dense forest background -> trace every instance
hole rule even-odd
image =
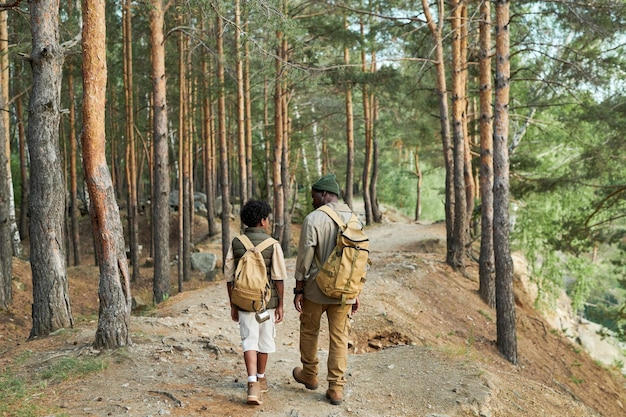
[[[495,9],[482,2],[348,1],[305,1],[271,0],[222,2],[208,1],[106,1],[106,159],[116,200],[123,214],[131,266],[136,262],[137,234],[156,231],[136,230],[136,217],[154,215],[159,166],[167,170],[168,207],[180,218],[179,277],[185,277],[193,237],[189,236],[190,217],[201,215],[209,218],[207,235],[220,234],[216,219],[222,222],[222,242],[229,243],[227,224],[241,202],[251,198],[267,198],[274,206],[274,231],[288,253],[294,250],[286,223],[299,222],[310,208],[309,185],[324,173],[336,173],[348,204],[357,198],[365,200],[367,224],[383,221],[382,205],[395,206],[421,221],[446,221],[446,151],[442,146],[442,102],[451,102],[450,123],[464,141],[465,181],[469,226],[468,257],[478,259],[477,243],[481,233],[481,140],[482,94],[497,91],[484,83],[481,59],[496,59],[495,43],[488,39],[489,49],[483,47],[485,28],[494,33]],[[508,104],[511,246],[527,255],[540,290],[542,307],[550,309],[560,289],[567,288],[578,314],[599,322],[624,336],[626,163],[624,74],[625,4],[618,0],[579,2],[565,0],[552,2],[511,1],[509,18],[510,98]],[[20,241],[28,239],[32,141],[27,141],[33,86],[33,14],[28,2],[5,3],[0,21],[4,134],[10,171],[13,254],[20,257]],[[75,222],[80,210],[86,213],[90,203],[83,171],[81,143],[84,75],[80,37],[83,18],[79,2],[59,2],[58,41],[63,51],[58,144],[67,195],[65,199],[67,264],[81,264],[76,241],[93,237],[79,236]],[[167,82],[162,106],[155,105],[159,82]],[[155,37],[155,21],[162,18],[162,37]],[[437,60],[437,33],[442,44],[443,61]],[[440,91],[442,73],[449,87],[447,96]],[[167,288],[155,292],[156,302],[167,296]],[[155,71],[157,62],[165,63],[162,75]],[[155,55],[155,45],[163,46],[162,57]]]

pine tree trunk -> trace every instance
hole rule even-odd
[[[192,187],[192,176],[191,163],[193,150],[191,144],[191,139],[192,133],[188,125],[190,118],[190,107],[192,100],[192,94],[189,82],[187,60],[182,59],[181,81],[181,90],[186,93],[180,103],[182,110],[182,117],[181,130],[183,134],[181,139],[181,143],[183,154],[182,161],[182,195],[183,201],[182,210],[183,218],[182,241],[182,256],[179,258],[182,263],[182,272],[183,282],[188,282],[191,278],[191,233],[192,215],[194,207],[194,197]],[[188,36],[182,37],[182,45],[183,57],[188,56]],[[179,291],[183,290],[181,284]]]
[[[494,111],[494,223],[494,247],[496,275],[497,337],[498,349],[503,356],[513,364],[517,364],[517,349],[514,296],[513,291],[513,267],[510,252],[509,229],[509,192],[508,113],[510,82],[509,9],[509,0],[496,0],[496,89]]]
[[[237,142],[239,173],[239,195],[240,205],[242,208],[248,198],[247,181],[247,164],[245,126],[244,82],[243,77],[243,66],[241,40],[241,19],[240,0],[234,0],[235,18],[235,39],[234,43],[235,47],[235,59],[236,85],[237,89],[236,102]]]
[[[170,281],[169,220],[169,175],[167,103],[166,98],[166,84],[164,38],[164,13],[162,0],[153,0],[150,12],[150,24],[152,55],[153,109],[153,121],[154,125],[153,142],[153,165],[154,169],[153,190],[153,212],[152,216],[154,248],[154,280],[153,285],[154,301],[159,304],[170,296]]]
[[[27,166],[26,133],[25,135],[24,123],[19,123],[18,127],[19,152],[21,187],[21,199],[20,214],[19,229],[21,237],[23,240],[28,238],[29,234],[28,208],[29,202],[29,195],[30,183]],[[23,120],[23,108],[21,96],[16,97],[16,110],[18,120]]]
[[[78,147],[75,127],[76,123],[74,92],[73,64],[68,65],[68,88],[69,122],[70,162],[70,223],[71,243],[73,255],[73,262],[76,267],[81,264],[80,245],[79,214],[78,187],[78,169],[77,165],[78,157]]]
[[[448,112],[448,106],[443,39],[442,34],[444,18],[444,8],[443,1],[439,2],[438,18],[439,26],[433,20],[427,0],[422,0],[422,4],[429,29],[432,35],[435,46],[435,64],[437,72],[436,84],[438,93],[440,97],[440,105],[439,109],[441,130],[441,136],[445,168],[445,212],[446,234],[446,262],[451,265],[453,261],[454,224],[455,214],[454,174],[453,172],[454,164]]]
[[[284,209],[284,185],[282,181],[282,171],[283,139],[283,125],[282,102],[284,93],[282,89],[283,85],[283,71],[285,70],[282,63],[283,56],[282,55],[283,50],[282,43],[283,33],[277,32],[277,39],[279,45],[275,62],[276,73],[274,101],[275,105],[274,123],[275,127],[275,135],[273,159],[273,183],[274,205],[274,224],[273,237],[279,239],[283,236],[285,210]]]
[[[281,106],[282,119],[283,123],[281,166],[281,180],[283,191],[283,229],[279,239],[285,256],[290,256],[291,228],[291,212],[289,208],[289,203],[292,191],[292,187],[295,180],[290,174],[290,144],[291,122],[288,109],[288,95],[286,79],[283,79]],[[282,47],[282,55],[284,63],[289,61],[287,41],[283,36]]]
[[[377,187],[379,172],[379,148],[376,131],[376,123],[378,119],[378,101],[372,92],[370,95],[370,101],[371,115],[369,123],[370,125],[369,129],[372,137],[372,167],[370,185],[370,196],[372,217],[373,223],[380,223],[382,220],[382,213],[378,202],[377,193]],[[376,54],[374,50],[372,53],[371,68],[370,72],[376,72]]]
[[[419,221],[420,219],[422,208],[421,194],[422,184],[422,178],[421,167],[419,161],[419,150],[417,146],[415,149],[414,155],[415,175],[417,179],[416,189],[416,193],[417,199],[416,197],[415,218],[414,216],[415,221]]]
[[[244,88],[245,125],[246,158],[247,176],[246,180],[248,193],[247,198],[248,199],[252,198],[255,193],[253,181],[253,175],[252,156],[253,152],[252,143],[253,136],[252,117],[252,103],[250,77],[250,63],[249,42],[244,39],[244,66],[243,70]],[[246,33],[248,32],[249,28],[247,14],[246,12],[243,26]]]
[[[351,208],[353,208],[354,168],[354,120],[353,99],[352,95],[353,85],[351,80],[346,82],[345,100],[346,118],[346,175],[345,188],[343,191],[343,198],[345,203]],[[347,67],[350,65],[350,49],[345,45],[343,54],[344,56],[344,62]],[[344,29],[348,31],[348,24],[347,17],[344,17]],[[361,21],[361,27],[364,25]]]
[[[30,58],[33,75],[29,109],[28,132],[27,136],[30,153],[31,171],[29,208],[30,220],[30,255],[33,285],[32,327],[29,338],[45,336],[61,328],[73,327],[73,319],[70,305],[64,243],[65,186],[62,169],[63,165],[59,149],[60,98],[64,53],[59,44],[58,12],[59,8],[59,0],[43,0],[30,4],[32,47]]]
[[[467,113],[469,106],[467,90],[468,88],[468,42],[469,32],[468,10],[467,1],[462,1],[460,5],[461,6],[460,49],[461,83],[461,87],[463,94],[462,106],[464,110],[463,125],[464,151],[464,157],[463,172],[465,187],[466,215],[466,219],[468,234],[467,239],[470,239],[469,232],[475,201],[475,184],[472,165],[472,158],[470,142],[472,138],[469,133],[468,122],[469,117]]]
[[[123,67],[125,99],[125,112],[127,147],[127,176],[128,190],[127,197],[128,205],[127,210],[129,239],[130,261],[132,269],[132,282],[138,282],[140,278],[139,253],[139,231],[138,194],[137,181],[138,175],[134,126],[135,124],[134,118],[133,81],[133,68],[132,29],[132,6],[130,0],[124,0],[123,7],[123,27],[124,63]]]
[[[204,91],[203,106],[203,119],[204,149],[205,167],[204,171],[205,177],[205,192],[207,196],[206,206],[207,210],[208,233],[211,237],[218,234],[217,224],[215,219],[216,213],[216,166],[215,162],[217,157],[215,139],[214,116],[212,102],[211,84],[208,77],[203,77],[203,87]],[[203,52],[203,58],[202,63],[203,75],[210,72],[209,57],[207,53]]]
[[[105,110],[107,71],[106,60],[101,58],[106,56],[106,40],[105,7],[101,0],[82,0],[83,17],[82,47],[83,69],[83,119],[82,144],[85,175],[90,197],[91,206],[90,214],[95,238],[100,274],[98,295],[100,300],[98,327],[96,333],[94,347],[99,348],[115,348],[131,344],[129,328],[131,308],[130,279],[125,251],[124,234],[110,174],[106,161],[105,139]]]
[[[217,13],[216,31],[217,53],[217,76],[219,85],[218,94],[218,132],[220,152],[220,170],[221,186],[222,208],[221,218],[222,230],[222,260],[224,264],[230,243],[230,230],[229,226],[230,218],[230,190],[228,152],[226,133],[226,124],[225,83],[223,25],[220,13]]]
[[[12,252],[14,256],[21,257],[23,251],[20,233],[16,218],[15,201],[11,167],[10,156],[10,111],[3,111],[1,117],[5,128],[2,137],[1,143],[5,144],[7,157],[6,166],[8,180],[7,184],[9,196],[9,212],[10,232],[12,240]],[[10,76],[9,69],[9,46],[8,41],[9,37],[8,30],[8,10],[0,11],[0,72],[1,94],[2,108],[7,110],[9,102],[9,80]]]
[[[270,134],[271,128],[269,114],[270,101],[269,86],[267,78],[264,78],[263,89],[263,133],[265,152],[265,161],[264,170],[266,181],[265,193],[266,193],[268,201],[272,201],[274,195],[273,192],[273,163],[272,165],[273,157],[273,145],[270,139]]]
[[[12,256],[8,256],[12,253],[11,240],[11,236],[9,216],[9,193],[7,167],[8,156],[6,152],[6,147],[0,145],[0,253],[4,255],[0,257],[0,310],[7,309],[12,300]],[[0,119],[0,137],[2,137],[6,127],[4,123],[4,119]],[[3,86],[0,83],[0,91]]]
[[[492,308],[496,308],[495,285],[495,276],[493,236],[493,129],[492,102],[491,67],[491,13],[490,2],[482,2],[480,8],[480,61],[479,65],[480,73],[479,81],[480,101],[480,145],[481,153],[480,176],[481,222],[481,238],[479,264],[479,293],[483,301]]]
[[[451,261],[450,265],[457,270],[465,269],[466,253],[466,246],[469,240],[469,225],[467,219],[466,203],[465,164],[465,149],[464,126],[466,117],[465,110],[465,88],[463,74],[462,49],[462,3],[457,0],[453,0],[451,4],[452,14],[451,20],[452,40],[452,99],[453,153],[454,196],[455,201],[454,220],[454,228]]]

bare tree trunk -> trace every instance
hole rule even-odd
[[[187,70],[185,65],[187,50],[186,37],[184,33],[180,32],[179,35],[179,130],[178,153],[178,163],[179,167],[178,174],[178,229],[179,233],[178,240],[179,245],[178,252],[178,291],[183,292],[183,282],[189,280],[190,270],[190,202],[191,196],[189,183],[190,177],[188,160],[190,151],[188,140],[189,133],[187,122],[188,118],[189,92],[187,78]],[[179,16],[182,25],[182,16]]]
[[[365,154],[362,178],[363,195],[365,214],[366,224],[369,225],[373,223],[373,214],[370,181],[372,171],[373,157],[373,133],[371,127],[372,125],[371,120],[373,115],[371,105],[370,94],[367,83],[363,83],[362,88],[363,113],[364,117],[365,141]],[[366,54],[365,47],[361,47],[361,63],[363,73],[367,72]],[[361,20],[360,25],[361,38],[365,38],[365,30],[363,22]]]
[[[272,165],[273,157],[273,150],[272,143],[270,139],[269,103],[269,87],[267,78],[264,78],[263,91],[263,137],[265,144],[265,161],[264,170],[266,182],[265,192],[267,196],[268,201],[271,201],[273,196],[273,163]]]
[[[192,162],[194,150],[192,144],[193,131],[191,125],[191,110],[193,103],[193,93],[188,75],[190,68],[188,65],[188,59],[183,61],[184,66],[185,82],[183,85],[183,91],[187,91],[186,96],[181,103],[183,110],[183,125],[187,126],[184,131],[183,144],[183,156],[182,160],[183,166],[182,170],[183,178],[183,238],[182,255],[181,259],[183,266],[183,281],[189,281],[191,278],[191,249],[194,202],[193,175]],[[184,38],[184,50],[188,53],[189,47],[188,42],[189,38]],[[180,291],[183,290],[181,285]]]
[[[135,137],[134,126],[133,73],[132,24],[132,6],[130,0],[124,0],[123,7],[123,32],[124,58],[123,63],[125,102],[126,136],[127,138],[127,164],[126,164],[128,188],[128,193],[127,197],[128,203],[127,211],[130,255],[130,263],[132,267],[132,282],[138,282],[140,278],[139,253],[139,233],[137,183],[137,163]]]
[[[283,33],[278,31],[277,35],[278,45],[277,57],[275,61],[276,72],[274,101],[275,105],[275,113],[274,117],[275,133],[273,164],[274,220],[274,226],[273,237],[280,239],[283,235],[284,225],[284,216],[285,212],[284,207],[284,185],[282,179],[282,159],[284,143],[283,130],[284,123],[282,110],[283,90],[283,78],[285,69],[283,63]],[[285,249],[283,241],[283,250]]]
[[[374,94],[370,93],[370,106],[371,110],[370,125],[369,131],[370,130],[372,138],[372,168],[370,184],[369,183],[370,191],[371,209],[373,222],[378,223],[382,222],[382,213],[380,209],[377,197],[377,192],[379,157],[379,149],[376,131],[376,123],[378,119],[378,102]],[[376,72],[376,54],[374,50],[372,53],[371,68],[371,72]]]
[[[79,216],[78,185],[77,178],[78,172],[77,168],[78,148],[75,125],[76,126],[75,116],[74,91],[73,64],[70,64],[68,68],[69,129],[70,155],[70,200],[71,240],[74,263],[75,267],[81,264],[80,245]]]
[[[12,256],[8,256],[12,253],[9,209],[10,205],[9,198],[9,188],[8,183],[9,177],[6,171],[8,166],[7,160],[9,159],[4,146],[0,146],[0,253],[4,255],[0,257],[0,310],[7,309],[12,300]],[[4,119],[0,119],[0,137],[2,137],[6,128]],[[2,95],[3,86],[0,83],[0,98]],[[6,11],[1,14],[6,14]]]
[[[465,166],[465,149],[464,126],[466,121],[464,73],[462,58],[462,11],[463,7],[462,0],[453,0],[451,4],[452,12],[451,24],[452,36],[452,90],[453,160],[455,206],[454,213],[454,228],[451,261],[450,265],[457,270],[465,269],[466,249],[469,239],[469,225],[467,219],[466,201]]]
[[[153,161],[154,171],[153,194],[153,214],[152,218],[153,226],[154,252],[154,278],[153,285],[154,301],[159,304],[170,296],[170,271],[169,234],[169,188],[168,126],[167,115],[165,61],[165,50],[163,29],[164,25],[163,0],[152,0],[152,6],[150,10],[150,24],[152,55],[152,74],[154,102],[153,107],[154,116]]]
[[[509,166],[508,143],[508,113],[510,82],[509,10],[509,0],[496,0],[496,87],[494,121],[494,246],[496,273],[497,342],[498,349],[503,356],[513,364],[517,364],[517,349],[514,296],[513,291],[513,266],[510,252],[509,229]]]
[[[215,208],[216,200],[216,193],[215,189],[216,177],[216,152],[213,113],[210,90],[211,84],[209,76],[203,77],[204,93],[203,105],[205,157],[205,192],[207,196],[207,201],[206,206],[207,210],[208,232],[209,236],[215,236],[218,232],[217,225],[215,219],[216,212]],[[210,74],[207,54],[204,54],[202,64],[203,74]]]
[[[6,147],[7,163],[7,169],[9,201],[9,213],[10,231],[12,239],[12,251],[14,256],[21,257],[23,251],[20,233],[16,218],[15,202],[10,157],[10,112],[5,110],[1,114],[5,128],[1,141]],[[9,97],[9,81],[10,75],[9,71],[8,30],[8,13],[7,10],[0,12],[0,82],[2,86],[1,91],[2,109],[8,109]]]
[[[245,203],[248,195],[247,184],[247,165],[245,125],[244,85],[243,76],[243,66],[241,42],[241,19],[240,0],[234,0],[235,18],[235,56],[237,95],[236,105],[237,123],[237,142],[239,173],[239,196],[241,208]]]
[[[495,283],[495,267],[493,239],[493,128],[492,101],[491,68],[491,13],[490,2],[482,2],[480,8],[480,61],[479,65],[480,71],[479,89],[480,93],[480,142],[481,154],[480,177],[481,217],[481,239],[479,263],[479,293],[484,302],[492,308],[496,308]]]
[[[243,70],[244,86],[245,125],[246,157],[247,176],[246,180],[247,184],[247,199],[252,198],[254,194],[252,157],[252,141],[253,135],[252,130],[252,104],[250,78],[251,77],[250,70],[249,41],[244,40],[244,66]],[[248,28],[249,24],[246,12],[243,26],[245,32],[248,32]]]
[[[422,174],[420,165],[419,160],[419,150],[416,146],[414,154],[414,160],[415,170],[414,174],[417,178],[416,191],[417,199],[416,197],[415,220],[417,221],[421,220],[420,219],[422,208],[421,194],[422,186]]]
[[[22,240],[28,238],[29,234],[28,208],[29,204],[29,194],[30,184],[28,173],[28,161],[27,154],[26,137],[23,120],[23,108],[21,96],[16,97],[16,107],[18,123],[19,154],[20,164],[21,190],[21,199],[20,214],[19,229]]]
[[[475,202],[475,194],[476,194],[474,177],[472,165],[472,157],[470,143],[472,138],[469,134],[468,121],[468,110],[469,106],[467,90],[468,86],[468,59],[467,61],[469,32],[468,10],[467,1],[463,0],[460,4],[461,8],[460,17],[460,43],[461,88],[463,95],[462,106],[464,110],[463,125],[464,151],[464,157],[463,172],[465,187],[465,193],[467,225],[468,233],[467,239],[470,240],[469,230]]]
[[[106,34],[105,3],[100,0],[82,0],[83,20],[82,40],[83,74],[83,123],[82,144],[85,175],[90,196],[91,208],[90,212],[96,245],[100,274],[98,295],[100,300],[99,317],[94,346],[98,348],[115,348],[131,344],[129,328],[131,308],[130,279],[125,251],[124,234],[115,197],[113,185],[106,161],[105,142],[105,108],[107,71],[106,62]]]
[[[289,203],[293,185],[295,181],[294,177],[290,173],[290,143],[291,121],[288,109],[288,92],[286,78],[283,77],[282,97],[281,102],[283,140],[281,164],[281,182],[283,190],[283,207],[284,211],[283,218],[283,231],[279,239],[284,252],[286,256],[290,256],[291,229],[291,212],[289,209]],[[283,37],[282,44],[282,56],[284,62],[288,62],[288,43],[285,37]],[[287,67],[283,67],[284,72]]]
[[[65,184],[63,179],[62,164],[59,148],[60,97],[64,52],[59,43],[58,13],[59,9],[58,0],[43,0],[30,4],[32,47],[30,59],[33,74],[32,87],[29,106],[28,141],[31,159],[31,173],[29,209],[30,217],[30,237],[31,247],[30,254],[33,284],[33,308],[32,312],[33,324],[29,339],[45,336],[61,328],[73,327],[73,319],[70,305],[64,243]]]
[[[353,99],[352,94],[353,86],[352,81],[346,81],[345,99],[346,119],[346,180],[343,195],[344,202],[351,208],[353,208],[354,169],[354,122]],[[346,45],[343,52],[345,65],[350,66],[350,51],[348,46]],[[348,21],[346,16],[344,16],[344,29],[348,30]],[[361,34],[363,31],[363,24],[361,20]],[[361,53],[364,60],[364,46]],[[365,69],[365,62],[363,61],[362,65]]]
[[[217,72],[219,88],[218,91],[218,131],[220,150],[220,169],[221,185],[222,207],[221,219],[222,229],[222,260],[224,264],[230,243],[230,230],[229,226],[230,218],[230,189],[227,138],[226,137],[226,121],[225,84],[223,25],[221,14],[217,13],[216,31],[217,55]]]
[[[446,262],[451,265],[453,261],[454,224],[455,214],[454,174],[453,176],[454,163],[448,113],[448,105],[443,40],[442,34],[444,21],[444,4],[443,0],[438,0],[438,26],[433,20],[427,0],[422,0],[422,4],[429,29],[433,37],[435,45],[435,63],[437,71],[437,78],[436,80],[437,88],[440,98],[440,106],[439,111],[440,115],[441,133],[442,145],[446,172],[445,185],[445,207],[446,229]]]

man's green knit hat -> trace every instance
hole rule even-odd
[[[313,190],[321,191],[325,191],[333,193],[339,196],[340,194],[340,189],[338,183],[337,183],[335,174],[327,174],[321,178],[311,186]]]

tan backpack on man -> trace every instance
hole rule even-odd
[[[316,279],[317,284],[322,292],[329,297],[342,299],[342,305],[348,299],[354,299],[359,295],[365,282],[366,271],[371,262],[369,258],[369,239],[363,230],[362,224],[353,212],[347,225],[333,209],[324,205],[317,209],[329,215],[338,226],[336,245],[326,261],[320,267]]]
[[[267,273],[267,269],[262,252],[277,241],[272,238],[268,238],[255,247],[248,237],[244,234],[237,237],[247,250],[239,261],[236,267],[231,295],[231,302],[244,311],[253,312],[264,311],[271,297],[271,289]]]

